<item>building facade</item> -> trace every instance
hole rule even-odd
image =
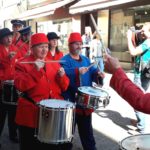
[[[13,12],[12,14],[13,8],[4,20],[4,24],[6,27],[10,27],[10,20],[15,18],[18,19],[25,20],[27,25],[32,26],[32,30],[34,33],[39,32],[43,32],[45,33],[53,31],[57,33],[61,37],[60,42],[61,49],[67,52],[68,46],[67,39],[70,32],[80,32],[82,35],[86,26],[90,26],[94,33],[95,29],[90,17],[90,14],[92,14],[94,18],[98,28],[101,32],[101,37],[103,41],[104,45],[110,49],[112,53],[112,55],[118,57],[122,64],[124,68],[131,68],[132,59],[128,51],[126,33],[129,28],[136,25],[138,26],[150,21],[150,2],[147,0],[94,0],[90,1],[84,0],[35,0],[37,1],[29,0],[14,0],[11,6],[18,7],[15,9],[19,12]],[[9,6],[5,11],[10,10],[10,3]],[[6,2],[9,1],[10,0],[5,0]]]

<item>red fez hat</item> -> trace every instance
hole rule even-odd
[[[72,32],[74,33],[71,33],[69,38],[68,41],[69,43],[78,42],[82,42],[82,38],[80,33],[76,32]]]
[[[48,40],[45,34],[43,33],[35,33],[37,34],[33,34],[31,37],[31,47],[35,46],[36,45],[44,43],[48,43]]]

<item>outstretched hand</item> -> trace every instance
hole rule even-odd
[[[119,68],[121,68],[121,66],[118,59],[113,57],[109,55],[105,55],[105,71],[112,74]]]

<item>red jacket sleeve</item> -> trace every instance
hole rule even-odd
[[[61,76],[63,77],[57,76],[57,80],[56,78],[58,85],[59,83],[59,87],[60,87],[62,91],[66,91],[69,85],[69,81],[70,83],[69,79],[65,73],[65,75]]]
[[[144,94],[141,90],[141,89],[136,86],[131,80],[129,80],[124,71],[120,68],[114,73],[114,74],[111,79],[110,82],[110,86],[123,98],[133,107],[137,110],[142,111],[142,112],[150,114],[150,93]]]

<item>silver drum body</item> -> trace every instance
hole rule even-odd
[[[120,147],[120,150],[150,150],[150,134],[139,134],[141,135],[130,136],[124,139],[119,143]]]
[[[40,142],[46,143],[57,144],[61,143],[70,142],[71,141],[73,137],[74,119],[75,107],[74,103],[62,100],[48,99],[49,100],[44,100],[40,101],[39,106],[40,109],[39,114],[38,134],[38,136],[37,137]]]
[[[109,103],[109,99],[110,99],[109,95],[105,90],[101,89],[88,86],[83,86],[78,88],[78,92],[76,100],[77,104],[86,108],[92,108],[96,109],[100,107],[104,107],[108,105]]]

